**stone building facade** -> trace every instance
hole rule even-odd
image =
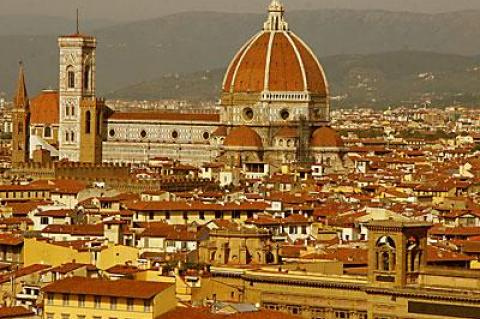
[[[96,38],[78,33],[59,37],[59,88],[55,99],[55,92],[44,92],[34,99],[43,102],[33,109],[35,122],[30,124],[32,139],[32,150],[41,147],[47,149],[61,160],[92,163],[109,162],[144,162],[151,158],[161,156],[192,163],[212,162],[217,160],[241,167],[244,162],[267,162],[274,169],[291,162],[322,162],[327,158],[341,166],[344,148],[343,143],[334,130],[329,127],[329,88],[323,69],[313,52],[300,38],[291,31],[285,19],[285,9],[277,0],[273,0],[269,7],[267,20],[260,32],[252,37],[238,52],[230,63],[224,78],[221,95],[220,112],[216,114],[188,114],[178,110],[174,113],[160,112],[137,113],[129,112],[113,112],[96,94]],[[57,119],[43,122],[37,113],[57,115]]]
[[[367,226],[369,230],[369,251],[367,276],[343,273],[333,275],[328,273],[307,271],[300,268],[289,270],[281,265],[242,269],[234,264],[226,264],[210,267],[211,274],[216,284],[213,291],[206,285],[202,295],[209,299],[213,294],[218,301],[229,300],[232,295],[238,296],[238,302],[258,303],[264,308],[286,312],[310,319],[419,319],[480,318],[480,280],[476,271],[430,267],[426,267],[426,238],[430,224],[414,222],[399,222],[387,220],[372,222]]]

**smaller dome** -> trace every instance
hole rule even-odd
[[[253,129],[246,126],[241,126],[233,129],[231,131],[227,136],[224,141],[223,146],[249,147],[262,148],[263,146],[262,140],[260,136]]]
[[[340,136],[333,128],[325,126],[317,129],[314,132],[311,139],[311,146],[314,147],[345,147],[342,139]]]

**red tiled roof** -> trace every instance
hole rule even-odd
[[[84,225],[49,225],[45,227],[42,231],[42,233],[57,234],[66,234],[82,236],[104,236],[104,228],[103,224],[86,224]]]
[[[311,147],[343,147],[344,145],[343,141],[339,134],[335,130],[330,127],[326,127],[317,128],[314,132],[311,139]]]
[[[199,319],[294,319],[299,317],[281,312],[274,311],[268,310],[262,310],[250,312],[242,312],[231,314],[222,314],[212,313],[209,308],[178,307],[173,310],[159,316],[157,319],[176,319],[180,318]]]
[[[1,319],[14,318],[18,318],[29,317],[34,315],[34,312],[25,308],[22,306],[14,306],[12,307],[0,307],[0,317]]]
[[[37,96],[31,100],[30,105],[31,119],[30,117],[31,124],[59,124],[59,96],[58,91],[47,90],[49,91],[44,91]]]
[[[245,126],[240,126],[232,129],[225,139],[223,145],[226,146],[247,147],[251,147],[262,148],[263,146],[262,140],[256,131],[249,127]]]
[[[77,294],[115,297],[145,299],[150,299],[174,285],[169,283],[165,283],[130,280],[117,280],[115,281],[99,279],[75,277],[65,279],[56,281],[41,290],[45,293],[54,293]]]
[[[12,277],[15,278],[20,278],[26,276],[49,269],[51,267],[50,265],[34,264],[29,266],[21,268],[11,273],[10,273],[0,276],[0,284],[3,283],[10,281]]]
[[[200,202],[184,202],[162,201],[138,201],[127,204],[128,209],[135,211],[264,211],[269,205],[263,202],[245,202],[238,204],[234,203],[218,204],[208,204]]]

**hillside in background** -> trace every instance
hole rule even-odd
[[[435,105],[447,105],[457,102],[469,104],[477,104],[480,99],[480,58],[411,51],[399,51],[386,53],[366,55],[345,55],[326,57],[322,60],[330,85],[332,96],[336,97],[332,102],[333,106],[371,105],[376,106],[419,104],[426,101],[430,101]],[[136,99],[170,99],[185,98],[195,100],[213,100],[218,98],[225,69],[216,69],[211,71],[197,72],[189,74],[169,74],[152,81],[142,82],[116,91],[108,95],[109,98]]]
[[[433,15],[427,14],[377,11],[329,10],[313,10],[301,12],[288,12],[287,19],[293,30],[309,44],[319,57],[334,56],[320,59],[326,66],[328,76],[335,92],[342,93],[356,85],[355,81],[350,79],[352,72],[362,72],[364,62],[372,76],[378,73],[377,90],[385,89],[396,98],[404,96],[403,92],[411,83],[401,83],[388,72],[393,63],[400,65],[400,69],[420,69],[421,63],[429,63],[429,57],[419,62],[407,57],[401,61],[378,54],[393,51],[423,51],[459,55],[475,55],[480,53],[480,11],[446,13]],[[212,70],[225,68],[237,50],[249,37],[260,29],[265,18],[265,14],[232,14],[208,12],[189,12],[143,21],[100,28],[93,33],[98,37],[98,50],[97,81],[99,94],[110,96],[120,88],[143,82],[151,83],[167,74],[190,74],[199,70]],[[30,35],[25,33],[18,35],[0,35],[0,41],[4,44],[0,53],[0,90],[11,94],[16,77],[17,61],[21,58],[25,61],[29,91],[35,93],[43,88],[57,87],[58,59],[56,34],[44,35]],[[445,81],[430,90],[444,89],[458,93],[457,83]],[[477,79],[468,77],[475,74],[453,71],[461,84],[472,82]],[[470,61],[474,64],[477,59],[447,56],[443,59],[454,59]],[[371,99],[364,100],[363,93],[351,101],[370,103]],[[60,29],[57,33],[69,33],[72,27],[65,27],[65,32]],[[207,92],[218,92],[219,86],[216,90],[206,85]],[[436,72],[427,68],[424,72]],[[354,90],[348,95],[357,95]],[[169,81],[176,81],[174,75]],[[193,92],[184,94],[198,95]],[[423,81],[421,87],[427,86]]]

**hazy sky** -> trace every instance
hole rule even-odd
[[[87,16],[93,19],[105,18],[109,20],[136,20],[157,17],[181,11],[203,10],[245,12],[263,12],[270,0],[0,0],[0,15],[16,15],[20,14],[33,15],[41,15],[71,17],[75,15],[75,8],[79,7],[83,16]],[[480,0],[284,0],[289,9],[338,8],[367,9],[381,9],[401,11],[427,12],[432,13],[448,11],[475,9],[480,9]]]

